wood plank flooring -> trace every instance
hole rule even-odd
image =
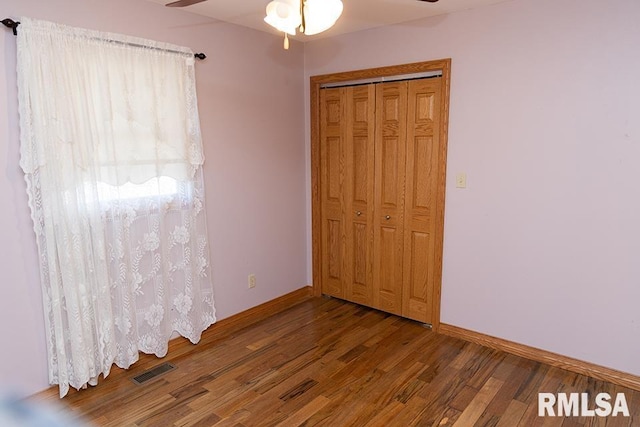
[[[640,392],[635,391],[453,338],[436,334],[415,322],[338,300],[317,298],[307,301],[222,339],[206,332],[197,347],[185,341],[173,346],[168,356],[162,360],[144,355],[128,372],[117,368],[95,388],[72,392],[57,404],[74,416],[98,426],[394,426],[496,426],[501,427],[530,426],[640,426]],[[625,393],[631,416],[603,418],[572,417],[566,418],[538,417],[537,392],[588,392],[594,396],[597,392]],[[143,385],[135,385],[130,379],[164,361],[172,362],[177,368]],[[57,389],[51,389],[33,398],[48,401],[57,401]]]

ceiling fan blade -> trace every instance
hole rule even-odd
[[[167,7],[184,7],[188,6],[202,2],[207,0],[179,0],[166,4]]]
[[[440,1],[438,0],[418,0],[420,1],[434,3]]]

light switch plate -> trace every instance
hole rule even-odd
[[[456,176],[456,187],[459,188],[466,188],[466,174],[464,173],[458,173]]]

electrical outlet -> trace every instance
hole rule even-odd
[[[256,286],[256,278],[255,274],[249,274],[248,279],[248,288],[255,288]]]

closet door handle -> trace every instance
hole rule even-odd
[[[391,216],[390,218],[390,215],[386,215],[385,218],[386,220],[390,220]]]
[[[356,215],[359,216],[361,216],[362,212],[360,211],[356,211]]]

